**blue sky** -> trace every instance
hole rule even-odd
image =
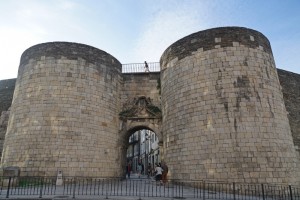
[[[21,54],[29,47],[39,43],[58,41],[76,42],[90,45],[105,51],[112,55],[122,63],[141,63],[145,60],[152,62],[158,61],[164,50],[174,42],[192,33],[210,28],[225,26],[240,26],[254,29],[260,31],[270,40],[277,68],[300,74],[300,0],[21,0],[0,0],[0,79],[16,78]]]

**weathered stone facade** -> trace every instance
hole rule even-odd
[[[255,183],[259,182],[292,183],[299,181],[297,165],[297,159],[283,98],[270,46],[267,38],[257,31],[244,28],[228,27],[206,30],[190,35],[174,43],[166,50],[161,58],[161,66],[163,122],[162,128],[165,154],[166,160],[169,164],[173,178],[203,179],[213,181],[248,182]]]
[[[121,100],[122,98],[122,104],[125,104],[133,98],[135,98],[143,96],[148,97],[152,100],[153,104],[158,105],[160,108],[160,98],[158,86],[159,85],[160,73],[158,72],[154,72],[150,73],[145,73],[123,74],[123,86],[122,95]]]
[[[10,110],[6,111],[3,111],[0,116],[0,147],[1,151],[0,152],[0,156],[2,156],[2,154],[3,144],[5,139],[5,135],[7,128],[9,118]]]
[[[118,136],[121,80],[121,64],[113,57],[105,52],[89,46],[75,43],[64,43],[56,42],[36,45],[26,50],[22,55],[7,132],[4,147],[2,159],[2,167],[19,166],[23,175],[54,175],[58,170],[62,170],[66,176],[120,176],[120,151],[117,147]]]
[[[0,113],[1,115],[2,111],[7,111],[8,109],[11,105],[13,97],[13,95],[15,87],[16,79],[10,79],[6,80],[0,80]]]
[[[290,72],[278,69],[278,74],[280,83],[282,87],[282,90],[285,104],[288,114],[289,123],[290,125],[294,143],[296,149],[300,154],[300,75]]]
[[[121,121],[120,129],[121,139],[120,144],[122,147],[123,152],[122,157],[124,158],[123,163],[125,169],[126,153],[128,145],[128,140],[131,134],[140,129],[149,129],[156,133],[156,134],[162,142],[161,127],[161,120],[160,87],[159,88],[160,80],[160,72],[154,72],[150,73],[122,74],[123,79],[122,90],[121,95],[122,109],[120,113],[119,113]],[[162,146],[162,143],[159,144]]]
[[[7,128],[7,127],[9,116],[10,111],[9,110],[10,107],[12,102],[16,79],[10,79],[6,80],[0,80],[0,150],[0,156],[2,155],[3,143],[4,143],[5,135]]]
[[[124,173],[125,155],[129,135],[136,130],[143,128],[150,129],[159,136],[162,156],[168,164],[171,178],[200,179],[219,181],[231,181],[260,183],[300,183],[300,177],[297,168],[299,157],[295,149],[299,148],[299,95],[296,91],[299,86],[299,75],[279,70],[280,86],[269,41],[260,33],[250,29],[235,27],[226,27],[207,30],[195,33],[176,42],[165,51],[161,59],[161,73],[121,74],[121,65],[115,58],[103,51],[86,45],[62,42],[47,43],[34,46],[25,51],[22,56],[6,137],[1,167],[20,166],[21,175],[53,175],[60,169],[66,176],[120,176]],[[11,105],[6,97],[6,104],[5,111]],[[5,96],[12,98],[12,93],[5,92]]]

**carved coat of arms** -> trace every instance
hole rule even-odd
[[[160,108],[152,104],[151,99],[144,96],[136,98],[129,100],[124,104],[122,112],[119,113],[120,118],[161,118],[161,112]]]

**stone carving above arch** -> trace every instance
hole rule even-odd
[[[123,139],[127,140],[130,135],[136,131],[142,129],[147,129],[151,130],[156,133],[160,141],[163,139],[161,131],[162,116],[161,109],[157,106],[152,103],[151,98],[144,96],[138,96],[140,97],[135,97],[129,100],[123,104],[123,108],[119,115],[121,120],[120,133],[124,136]]]
[[[142,119],[149,118],[155,118],[160,119],[162,116],[161,110],[158,106],[154,105],[149,97],[143,96],[139,96],[141,97],[134,97],[133,99],[129,99],[128,101],[124,103],[122,111],[119,114],[119,115],[122,120],[127,119],[135,119],[133,118],[139,119],[144,118]]]

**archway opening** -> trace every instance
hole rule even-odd
[[[159,139],[158,135],[152,130],[147,127],[136,127],[126,133],[126,150],[125,154],[126,160],[126,171],[128,170],[128,166],[133,176],[138,176],[139,172],[139,169],[141,169],[141,176],[153,176],[155,164],[160,163],[162,158],[162,143]],[[127,176],[128,178],[128,172],[126,172]]]

